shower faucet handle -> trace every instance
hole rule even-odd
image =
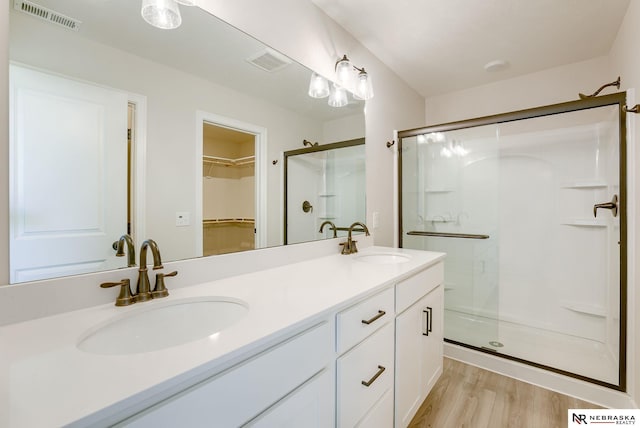
[[[618,196],[614,195],[611,201],[612,202],[610,202],[595,204],[593,208],[594,218],[597,217],[597,211],[599,208],[612,210],[612,213],[614,217],[616,217],[618,213]]]

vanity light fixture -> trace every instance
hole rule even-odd
[[[346,54],[335,63],[336,81],[337,83],[345,87],[349,87],[354,86],[354,98],[361,100],[370,100],[374,95],[371,78],[364,67],[359,67],[352,65]],[[353,81],[353,70],[358,72],[354,85]]]
[[[175,29],[181,25],[181,15],[176,0],[142,0],[141,14],[144,20],[151,25],[157,28],[164,29]]]
[[[312,71],[312,74],[309,86],[308,95],[313,98],[324,98],[329,96],[330,94],[329,82],[323,77]]]
[[[314,98],[322,98],[329,97],[328,104],[333,107],[342,107],[348,104],[346,88],[354,90],[354,98],[358,100],[370,100],[374,95],[371,78],[364,67],[360,68],[352,65],[347,56],[343,55],[344,56],[335,63],[335,83],[331,83],[325,78],[312,71],[311,79],[309,84],[308,95]],[[355,81],[353,80],[354,76],[353,70],[358,72]]]

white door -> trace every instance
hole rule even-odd
[[[10,65],[10,282],[15,283],[115,268],[124,264],[122,257],[117,259],[111,244],[127,231],[127,94],[18,66]]]

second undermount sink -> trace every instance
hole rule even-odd
[[[249,308],[247,303],[237,299],[221,297],[207,297],[204,298],[183,299],[156,305],[143,306],[105,323],[91,329],[82,336],[77,345],[80,350],[94,354],[111,355],[124,355],[155,351],[187,343],[207,337],[233,325],[247,315]]]
[[[363,262],[375,264],[395,264],[408,262],[411,258],[410,256],[405,254],[399,253],[372,253],[366,254],[367,253],[356,256],[356,260]]]

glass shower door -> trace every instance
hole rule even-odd
[[[626,211],[625,138],[624,93],[606,96],[440,126],[400,132],[401,247],[445,252],[445,340],[620,390],[625,388]]]
[[[500,347],[498,331],[498,244],[498,195],[499,175],[497,125],[442,132],[434,132],[402,139],[402,207],[403,247],[446,252],[445,275],[445,338],[452,341],[492,350]]]

